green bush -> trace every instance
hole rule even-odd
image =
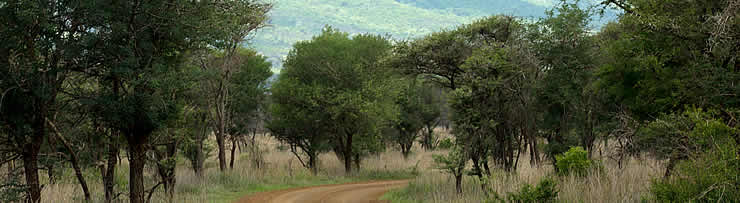
[[[684,161],[678,164],[674,175],[667,179],[657,179],[653,181],[650,188],[658,202],[740,202],[740,169],[740,158],[736,157],[737,149],[730,151],[728,147],[723,150],[714,150],[705,154],[698,159],[691,161]]]
[[[571,147],[568,151],[561,155],[556,155],[556,166],[558,170],[558,175],[565,176],[572,174],[579,176],[586,176],[591,168],[595,165],[593,161],[588,158],[588,152],[581,147]]]
[[[652,182],[651,191],[658,202],[740,202],[740,161],[740,149],[735,138],[740,132],[737,128],[731,127],[721,120],[713,118],[712,112],[705,112],[699,109],[679,114],[673,114],[664,116],[648,125],[650,136],[662,138],[665,140],[676,139],[671,151],[668,145],[662,152],[678,161],[670,178],[657,179]]]
[[[12,174],[12,171],[8,179],[5,179],[3,184],[0,188],[0,202],[21,202],[21,200],[25,199],[25,194],[27,187],[23,183],[21,179],[19,174]]]
[[[538,183],[536,187],[533,188],[531,184],[526,184],[516,192],[508,194],[508,200],[511,202],[519,202],[523,203],[540,202],[554,202],[558,195],[557,184],[552,178],[545,178]]]
[[[454,145],[453,141],[449,138],[443,138],[439,143],[437,147],[440,149],[449,149]]]

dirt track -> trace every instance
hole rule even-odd
[[[370,202],[388,202],[378,200],[383,194],[389,190],[405,186],[409,180],[394,180],[392,181],[379,181],[359,183],[328,185],[316,186],[281,190],[259,193],[243,197],[236,203],[314,203],[350,203],[361,202],[365,203]]]

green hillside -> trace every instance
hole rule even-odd
[[[532,16],[541,15],[546,7],[522,0],[504,0],[500,1],[480,0],[464,0],[460,1],[438,0],[280,0],[276,2],[271,14],[271,26],[255,33],[251,46],[271,59],[274,65],[274,71],[279,72],[282,57],[288,53],[293,43],[302,40],[306,40],[319,33],[324,25],[330,25],[343,31],[354,33],[367,33],[388,34],[397,39],[404,39],[422,36],[431,32],[469,22],[479,17],[494,14],[508,14],[520,16]]]

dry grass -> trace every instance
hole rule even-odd
[[[259,170],[251,166],[248,152],[238,153],[234,169],[224,173],[219,172],[215,154],[206,161],[205,177],[199,178],[190,170],[189,162],[179,157],[176,173],[176,197],[175,202],[230,202],[248,193],[293,187],[350,182],[376,178],[394,178],[398,174],[393,172],[406,172],[418,162],[420,168],[425,167],[420,164],[431,164],[431,159],[421,160],[432,156],[422,155],[415,155],[407,161],[403,160],[400,152],[393,150],[366,158],[362,163],[362,169],[359,173],[346,176],[342,164],[333,153],[325,153],[320,156],[320,174],[316,176],[310,174],[290,152],[278,150],[279,142],[268,136],[261,136],[256,140],[263,151],[265,163]],[[46,184],[42,192],[42,202],[80,202],[84,200],[80,186],[72,173],[71,169],[65,169],[62,179],[55,184]],[[85,174],[95,202],[101,202],[104,198],[101,178],[97,170],[89,169]],[[128,163],[124,157],[118,168],[116,179],[116,191],[124,192],[128,189],[126,185],[128,181]],[[148,187],[154,185],[158,179],[153,168],[146,168]],[[153,202],[165,202],[163,191],[158,190],[152,197]],[[119,199],[122,203],[127,201],[127,194],[121,194]]]
[[[375,175],[381,171],[401,171],[416,167],[420,174],[411,183],[411,187],[391,193],[387,196],[391,199],[412,202],[482,202],[486,197],[481,189],[477,178],[469,177],[464,178],[464,195],[455,194],[454,181],[452,177],[433,168],[432,155],[448,153],[444,151],[423,151],[417,144],[408,160],[404,160],[398,150],[390,149],[386,152],[366,158],[362,164],[362,170],[359,175],[345,176],[342,163],[332,152],[320,155],[320,174],[316,176],[311,175],[290,152],[277,150],[279,143],[270,137],[262,136],[257,140],[264,151],[264,159],[267,163],[260,169],[252,168],[247,152],[240,154],[233,170],[226,173],[219,173],[215,157],[208,158],[205,178],[200,178],[195,176],[185,160],[178,161],[177,171],[176,202],[229,202],[249,193],[261,191],[321,184],[341,183],[382,176],[387,174]],[[650,159],[629,159],[620,170],[614,162],[605,158],[595,157],[602,160],[604,167],[603,174],[583,178],[573,177],[558,178],[559,200],[563,202],[639,202],[641,198],[649,195],[648,188],[650,179],[658,176],[663,169],[660,162]],[[516,173],[495,172],[490,181],[489,188],[501,195],[517,190],[524,184],[535,184],[540,180],[552,174],[552,166],[545,164],[540,167],[533,167],[524,161],[519,164]],[[70,171],[66,170],[63,181],[43,187],[43,202],[81,202],[83,193]],[[97,169],[86,172],[95,202],[100,202],[103,197],[103,190]],[[126,184],[128,178],[127,165],[125,158],[117,173],[117,191],[127,191]],[[164,202],[163,192],[159,191],[153,197],[154,202]],[[153,175],[153,169],[149,169],[149,185],[153,185],[157,177]],[[448,137],[448,132],[439,129],[438,134]],[[127,201],[124,193],[119,200]],[[520,160],[530,160],[525,155]]]
[[[497,169],[489,180],[488,189],[503,197],[508,193],[517,191],[525,184],[535,185],[541,180],[547,177],[554,177],[558,183],[559,196],[557,201],[564,202],[640,202],[650,195],[648,188],[651,180],[660,175],[664,168],[662,163],[653,159],[645,158],[638,159],[632,158],[625,161],[623,168],[619,168],[616,162],[604,157],[596,156],[595,159],[600,160],[604,167],[603,171],[584,178],[572,176],[566,177],[555,177],[552,166],[548,164],[544,164],[539,167],[520,162],[515,173],[506,173]],[[481,188],[477,177],[465,177],[463,183],[463,194],[459,195],[455,193],[454,179],[451,175],[432,169],[427,169],[411,182],[410,186],[387,194],[384,198],[398,202],[482,202],[486,200],[486,194]],[[522,156],[520,160],[529,160],[529,156]]]

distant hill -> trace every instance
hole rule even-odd
[[[268,57],[273,64],[273,69],[277,74],[282,66],[282,58],[286,56],[295,42],[309,39],[313,36],[319,34],[324,25],[330,25],[343,31],[354,33],[364,33],[387,34],[396,39],[406,39],[420,37],[432,32],[470,22],[480,17],[498,14],[504,14],[528,17],[542,17],[550,0],[275,0],[275,6],[271,12],[271,26],[255,33],[249,45]]]
[[[397,2],[415,6],[420,8],[444,11],[452,13],[459,16],[485,16],[493,14],[504,14],[528,17],[536,17],[543,16],[545,10],[550,4],[548,0],[534,0],[530,1],[514,0],[456,0],[458,1],[450,0],[394,0]]]

